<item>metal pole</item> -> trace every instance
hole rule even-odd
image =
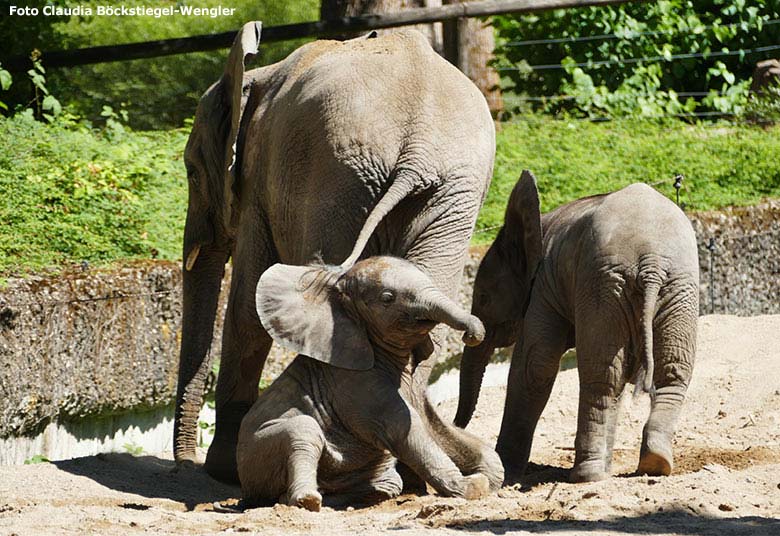
[[[714,314],[714,260],[715,240],[711,236],[706,247],[709,252],[709,292],[710,310],[710,314]]]
[[[680,204],[680,190],[682,186],[682,181],[684,180],[684,176],[681,174],[677,174],[674,178],[674,185],[673,185],[676,190],[676,202],[678,206],[682,206]]]

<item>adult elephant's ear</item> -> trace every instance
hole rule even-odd
[[[536,179],[528,169],[523,171],[510,196],[505,217],[504,232],[512,243],[511,249],[521,253],[519,261],[525,266],[520,267],[524,272],[528,283],[533,276],[542,257],[542,234],[540,204]]]
[[[254,21],[245,24],[237,34],[229,54],[224,73],[221,79],[223,94],[230,111],[230,130],[226,139],[225,158],[227,176],[224,182],[225,188],[225,225],[233,226],[232,218],[236,213],[240,185],[237,177],[236,162],[236,146],[241,122],[248,98],[244,85],[244,75],[246,62],[250,60],[257,54],[260,41],[262,22]]]
[[[256,308],[263,326],[275,341],[292,350],[337,367],[353,370],[368,370],[374,366],[374,353],[364,327],[348,315],[342,303],[340,293],[336,286],[340,272],[318,267],[275,264],[263,273],[258,283],[256,293]]]

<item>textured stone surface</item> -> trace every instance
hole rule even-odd
[[[752,207],[736,207],[718,211],[690,214],[697,236],[700,264],[700,314],[717,313],[743,315],[774,314],[780,313],[780,200],[771,200]],[[710,272],[710,252],[707,248],[709,238],[713,238],[712,268]]]
[[[169,403],[176,387],[176,363],[181,305],[179,269],[170,263],[146,263],[109,272],[73,272],[54,277],[37,276],[10,280],[0,294],[0,404],[0,437],[38,431],[52,418],[69,419],[91,414],[119,413],[134,408],[153,407]]]
[[[115,414],[171,404],[175,395],[181,311],[181,276],[178,263],[146,262],[111,271],[77,271],[54,277],[37,276],[10,280],[0,294],[0,438],[38,432],[52,419],[63,421],[89,415]],[[710,272],[708,239],[714,236],[713,272],[714,312],[746,315],[780,313],[780,201],[771,201],[754,207],[736,208],[718,212],[690,214],[698,237],[701,271],[701,313],[710,313]],[[459,300],[468,310],[477,266],[486,248],[474,248],[465,269]],[[444,343],[441,361],[456,359],[462,350],[461,334],[447,328],[437,328]],[[274,346],[264,370],[264,379],[271,380],[282,371],[293,355]],[[217,321],[212,354],[219,356],[221,322]],[[223,285],[222,310],[229,281],[229,273]]]

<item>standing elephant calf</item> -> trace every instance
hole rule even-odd
[[[469,422],[476,404],[485,367],[494,349],[517,343],[511,361],[504,415],[496,447],[509,477],[521,477],[528,462],[535,427],[550,394],[564,350],[576,345],[580,386],[575,465],[570,477],[571,481],[594,481],[609,477],[619,398],[627,381],[632,380],[651,394],[651,412],[644,427],[638,473],[667,476],[672,470],[672,439],[694,363],[698,306],[698,257],[694,232],[688,219],[673,203],[645,184],[634,184],[614,193],[578,199],[541,217],[536,182],[530,172],[524,171],[509,200],[504,225],[479,267],[474,290],[472,313],[484,321],[487,335],[481,345],[466,349],[463,356],[459,405],[454,423],[463,427]]]
[[[414,347],[425,341],[430,330],[440,321],[463,331],[466,344],[480,344],[485,332],[480,321],[459,308],[418,268],[403,259],[380,256],[358,262],[345,273],[337,268],[275,265],[263,273],[257,287],[257,311],[262,322],[274,340],[302,353],[257,400],[241,423],[237,448],[237,467],[244,497],[249,504],[276,500],[311,510],[319,510],[324,492],[334,504],[369,503],[399,495],[403,483],[395,468],[396,457],[443,495],[477,498],[502,485],[503,470],[499,457],[491,448],[466,432],[441,421],[427,399],[413,406],[411,359]]]

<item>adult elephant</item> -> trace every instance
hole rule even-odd
[[[273,340],[259,321],[254,305],[255,288],[262,272],[275,263],[302,265],[315,260],[348,268],[360,257],[387,254],[405,258],[425,271],[445,294],[452,296],[460,278],[474,224],[492,175],[495,135],[487,104],[477,88],[459,71],[436,54],[420,34],[410,31],[346,41],[317,41],[303,46],[279,63],[245,72],[245,61],[258,50],[260,23],[247,23],[236,37],[222,78],[202,96],[185,153],[189,185],[189,201],[184,236],[183,321],[173,450],[177,461],[196,461],[196,423],[210,366],[208,356],[225,261],[232,257],[232,279],[224,325],[221,364],[216,390],[216,432],[204,465],[212,477],[235,480],[235,443],[242,418],[257,397],[258,381]],[[430,368],[431,340],[415,348],[415,358],[426,361],[415,372],[416,393],[422,393]]]

